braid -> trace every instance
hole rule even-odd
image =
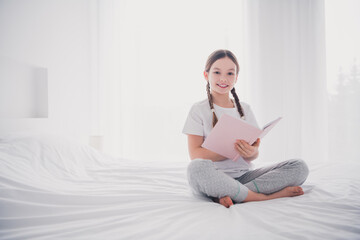
[[[209,103],[211,111],[212,111],[213,115],[213,127],[215,126],[218,120],[216,115],[215,112],[214,108],[212,94],[211,96],[210,89],[210,85],[208,81],[206,88],[208,97],[208,99]]]
[[[234,87],[231,91],[232,94],[235,100],[236,106],[241,118],[244,119],[245,119],[245,118],[242,107],[241,107],[239,99],[235,91],[235,89]]]

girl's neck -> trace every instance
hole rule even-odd
[[[228,94],[219,94],[215,92],[210,93],[212,94],[213,99],[213,103],[221,107],[228,108],[233,108],[234,106],[234,105]]]

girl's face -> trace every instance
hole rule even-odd
[[[234,86],[237,80],[236,69],[236,65],[230,58],[226,57],[224,58],[219,59],[213,63],[209,71],[209,72],[204,71],[204,75],[206,80],[209,81],[210,85],[212,91],[217,93],[220,94],[228,94]]]

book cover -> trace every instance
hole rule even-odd
[[[242,119],[237,119],[227,114],[223,114],[215,126],[202,144],[202,148],[203,147],[235,161],[240,157],[234,145],[237,139],[241,139],[246,141],[251,145],[259,138],[263,138],[282,118],[280,117],[274,120],[267,124],[261,129],[254,126]]]

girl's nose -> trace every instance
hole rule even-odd
[[[221,82],[226,82],[227,81],[226,77],[222,76],[220,79]]]

